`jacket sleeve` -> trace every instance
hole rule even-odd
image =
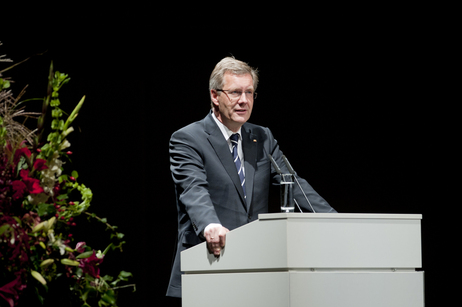
[[[170,158],[170,166],[172,177],[176,187],[180,216],[180,220],[189,216],[196,235],[199,237],[207,225],[211,223],[220,223],[211,200],[208,188],[207,177],[204,166],[204,157],[201,151],[202,150],[197,141],[197,136],[193,136],[191,131],[179,130],[172,135],[169,146]],[[181,213],[185,214],[182,218]]]

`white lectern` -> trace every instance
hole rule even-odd
[[[235,307],[254,306],[295,307],[338,307],[342,306],[355,307],[405,307],[424,306],[424,272],[415,270],[422,267],[421,254],[421,215],[399,214],[277,213],[260,215],[258,220],[227,233],[226,246],[218,259],[209,253],[204,242],[181,253],[183,307],[231,306]]]

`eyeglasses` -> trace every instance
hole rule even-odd
[[[225,93],[231,101],[231,97],[234,100],[238,99],[243,95],[241,94],[245,93],[247,99],[251,100],[251,99],[253,100],[257,98],[257,93],[249,90],[244,92],[243,92],[239,90],[230,90],[216,89],[216,91],[220,91]]]

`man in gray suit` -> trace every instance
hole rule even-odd
[[[225,244],[227,232],[257,219],[259,213],[268,213],[268,202],[270,186],[279,183],[281,178],[272,165],[268,155],[272,156],[285,173],[289,173],[284,162],[277,142],[268,128],[247,123],[252,111],[258,80],[257,71],[245,63],[228,56],[218,63],[211,75],[209,86],[212,110],[203,120],[191,124],[173,133],[170,142],[170,156],[171,170],[176,193],[178,216],[178,235],[177,248],[168,289],[167,296],[181,297],[180,252],[206,240],[208,251],[218,257]],[[311,204],[309,205],[299,187],[294,187],[294,197],[304,211],[327,212],[336,212],[305,180],[296,176]]]

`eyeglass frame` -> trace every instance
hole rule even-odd
[[[232,91],[241,92],[241,93],[238,98],[237,96],[235,99],[239,99],[242,95],[244,93],[246,93],[246,91],[232,90],[215,89],[216,91],[220,91],[225,93],[227,95],[228,99],[230,99],[231,100],[226,92],[227,91]],[[255,100],[257,97],[257,92],[253,92],[252,99],[253,100]]]

